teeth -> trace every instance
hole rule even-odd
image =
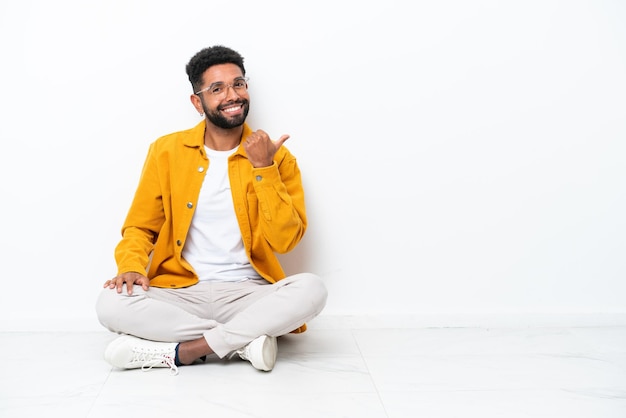
[[[237,111],[242,107],[238,106],[233,106],[235,107],[224,108],[223,111],[226,112],[233,112]]]

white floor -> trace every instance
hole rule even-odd
[[[84,333],[0,333],[0,417],[138,417],[278,417],[317,418],[350,417],[358,418],[477,417],[626,418],[626,327],[536,328],[466,328],[346,329],[311,326],[305,334],[279,338],[279,359],[272,373],[259,372],[242,360],[221,361],[211,358],[204,364],[182,367],[178,376],[172,376],[167,369],[121,371],[113,369],[101,359],[104,348],[115,336],[105,331]]]

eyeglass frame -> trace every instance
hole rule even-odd
[[[194,93],[195,95],[199,95],[202,93],[209,91],[217,85],[224,84],[224,91],[221,93],[211,93],[211,96],[217,97],[221,94],[228,92],[228,88],[232,88],[236,92],[241,89],[247,90],[249,77],[236,77],[232,83],[225,83],[221,81],[216,82],[212,83],[208,86]],[[245,86],[237,88],[234,84],[241,81],[245,82]]]

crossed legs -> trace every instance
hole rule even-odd
[[[122,294],[112,289],[103,289],[95,306],[99,320],[111,332],[133,335],[146,340],[179,343],[177,353],[180,364],[190,364],[200,357],[214,353],[222,358],[263,335],[275,337],[289,333],[312,319],[320,313],[326,302],[327,292],[320,278],[310,273],[301,273],[286,278],[272,285],[261,279],[235,283],[202,283],[183,289],[150,288],[147,292],[136,285],[130,297],[123,288]]]

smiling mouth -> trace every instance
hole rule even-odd
[[[226,113],[235,113],[240,111],[243,107],[241,104],[237,104],[235,105],[231,105],[223,108],[220,110]]]

